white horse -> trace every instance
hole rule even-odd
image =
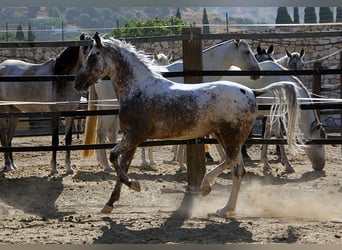
[[[203,51],[203,70],[226,69],[233,65],[236,65],[242,69],[247,70],[258,70],[260,69],[251,49],[245,40],[230,40],[215,45],[204,50]],[[106,138],[111,142],[116,139],[116,135],[110,134],[118,128],[118,122],[115,117],[101,116],[100,115],[97,121],[95,116],[88,116],[86,120],[86,124],[84,136],[84,144],[93,144],[97,141],[99,143],[104,143]],[[112,86],[108,83],[98,83],[90,87],[89,90],[90,99],[95,98],[101,100],[117,98],[115,92]],[[152,67],[155,71],[162,72],[172,72],[183,71],[183,63],[182,59],[165,66],[159,65],[152,65]],[[186,168],[184,153],[185,155],[185,145],[181,145],[175,148],[176,160],[180,165],[180,170],[185,170]],[[99,152],[98,159],[101,165],[108,171],[112,170],[104,149],[96,151]],[[152,152],[152,148],[150,146],[149,149],[148,156],[149,160],[146,159],[146,154],[144,148],[142,148],[142,165],[149,166],[154,164]],[[82,150],[82,156],[86,158],[91,157],[95,152],[95,150]],[[210,77],[204,77],[205,81],[212,81],[219,80],[221,76],[214,76]],[[178,77],[176,78],[171,78],[172,80],[180,83],[184,83],[184,77]],[[93,102],[89,102],[89,106],[88,109],[96,109]],[[100,105],[98,109],[110,109],[110,106]],[[225,157],[224,153],[218,148],[222,161]],[[97,135],[94,134],[96,123],[97,125]],[[106,130],[109,134],[106,134]]]
[[[163,53],[158,53],[154,52],[153,55],[152,61],[152,65],[161,66],[166,66],[170,64],[172,60],[173,56],[171,51],[166,55]]]
[[[123,136],[121,140],[110,152],[110,160],[115,168],[117,175],[117,181],[111,196],[101,212],[110,213],[113,209],[114,202],[119,200],[123,183],[135,191],[140,191],[139,181],[129,178],[128,170],[138,145],[148,139],[187,139],[201,137],[213,133],[225,151],[227,156],[226,160],[204,176],[201,186],[202,194],[207,195],[211,190],[217,176],[230,167],[233,175],[233,185],[230,197],[225,207],[217,211],[218,216],[226,217],[235,210],[238,195],[242,179],[245,172],[241,155],[241,148],[253,126],[257,115],[257,105],[256,97],[268,92],[274,92],[281,107],[273,109],[276,114],[283,117],[288,113],[288,128],[287,139],[290,145],[295,145],[295,131],[297,116],[297,102],[295,86],[289,82],[278,82],[261,89],[250,89],[240,84],[228,81],[221,81],[193,84],[180,84],[166,79],[147,65],[146,57],[129,44],[115,39],[101,39],[97,32],[94,37],[95,44],[76,78],[76,90],[86,90],[99,79],[107,76],[111,79],[120,104],[120,126],[123,131]],[[283,113],[285,107],[288,112]]]
[[[119,128],[119,121],[118,116],[111,116],[106,115],[102,116],[87,116],[86,121],[83,144],[103,144],[107,141],[114,144],[117,140],[117,136]],[[88,104],[88,110],[104,110],[113,109],[116,104],[116,94],[110,80],[102,80],[89,87]],[[113,170],[107,156],[106,149],[98,149],[96,152],[96,158],[102,168],[103,166],[105,171],[113,171]],[[163,66],[170,64],[170,60],[173,58],[171,52],[167,55],[154,53],[153,55],[152,64]],[[150,166],[156,164],[153,159],[153,154],[152,147],[148,147],[148,160],[146,157],[145,147],[142,147],[141,159],[142,161],[142,166]],[[89,158],[93,156],[95,152],[95,149],[82,150],[81,156],[84,158]],[[99,101],[96,105],[95,101]],[[96,134],[92,132],[96,130]]]
[[[81,93],[75,90],[73,81],[58,80],[56,81],[24,82],[2,82],[0,85],[0,100],[4,102],[8,102],[8,105],[0,105],[0,112],[40,112],[57,111],[76,110],[79,104]],[[89,45],[82,47],[68,47],[57,57],[40,64],[35,64],[17,60],[5,60],[0,65],[0,75],[31,76],[38,75],[61,75],[76,74],[89,51]],[[18,118],[0,118],[0,137],[2,146],[11,147],[12,141]],[[58,128],[59,124],[59,117],[51,117],[52,145],[57,146],[59,142]],[[72,139],[72,133],[73,117],[66,117],[65,128],[65,144],[70,146]],[[13,160],[12,152],[5,152],[5,170],[10,171],[17,168]],[[66,151],[65,165],[67,173],[73,173],[70,157],[70,150]],[[56,160],[56,150],[54,150],[52,155],[51,166],[51,173],[53,174],[58,172]],[[70,104],[51,104],[53,102],[70,102]],[[87,38],[83,35],[81,35],[81,41]],[[50,104],[43,105],[38,103],[49,102]],[[21,102],[32,102],[26,104]]]
[[[310,94],[304,85],[297,77],[286,75],[281,75],[277,76],[267,75],[251,82],[248,77],[242,76],[235,76],[223,77],[223,79],[229,79],[241,83],[246,86],[252,88],[259,88],[264,87],[274,82],[285,81],[293,82],[296,86],[298,98],[305,98],[305,102],[313,102],[310,98]],[[299,123],[299,127],[302,133],[303,140],[320,139],[326,138],[326,134],[317,114],[316,110],[300,110]],[[312,144],[303,147],[306,154],[311,163],[314,170],[318,171],[323,169],[325,165],[325,149],[324,145]],[[279,145],[280,149],[282,163],[285,165],[285,170],[289,173],[294,172],[294,169],[288,159],[284,149],[284,145]],[[275,62],[270,61],[266,61],[259,64],[262,70],[286,70],[285,68]],[[264,170],[269,170],[270,166],[267,157],[267,145],[263,145],[261,156],[261,161],[264,165]],[[272,131],[278,138],[282,138],[282,133],[280,127],[274,126]],[[264,103],[269,101],[258,97],[258,103]],[[265,134],[263,138],[269,138],[271,134]],[[269,122],[267,122],[265,126],[269,126]],[[259,114],[263,114],[266,112],[259,112]],[[269,128],[264,131],[269,131]]]
[[[286,49],[285,48],[286,54],[286,55],[276,60],[277,63],[291,70],[303,70],[304,68],[304,61],[303,59],[305,54],[304,49],[301,49],[300,53],[298,52],[290,52]]]

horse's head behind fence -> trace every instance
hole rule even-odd
[[[213,70],[219,68],[223,69],[227,69],[233,65],[238,67],[244,70],[256,71],[260,71],[260,67],[254,55],[252,50],[246,40],[240,39],[236,39],[234,40],[229,40],[215,45],[203,51],[203,58],[205,58],[205,61],[203,61],[204,67],[208,70]],[[251,76],[252,79],[258,79],[260,76]],[[217,68],[217,64],[219,65]]]
[[[166,55],[163,53],[159,53],[158,55],[155,51],[153,54],[152,64],[155,65],[161,66],[165,66],[170,64],[172,59],[172,53],[171,51]]]
[[[287,65],[290,70],[303,70],[304,68],[304,63],[303,59],[305,54],[304,49],[301,49],[300,53],[298,52],[289,52],[286,48],[286,54],[288,58],[288,65]]]
[[[274,44],[270,45],[268,49],[263,49],[259,44],[257,48],[257,53],[255,55],[256,60],[259,62],[268,61],[268,60],[273,61],[274,61],[273,55],[274,51],[273,49],[273,45]]]

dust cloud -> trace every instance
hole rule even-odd
[[[342,221],[342,194],[338,192],[334,193],[320,192],[319,193],[315,190],[295,188],[289,188],[289,183],[287,186],[283,185],[266,185],[257,181],[242,183],[234,217],[253,217],[276,218],[287,218],[306,219],[310,220],[321,219],[337,221]],[[226,188],[226,190],[214,191],[207,196],[195,200],[191,214],[193,217],[200,217],[215,213],[217,209],[223,208],[228,200],[230,192],[230,188]]]

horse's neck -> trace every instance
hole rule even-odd
[[[286,55],[276,60],[276,64],[277,63],[284,67],[288,68],[289,57]]]
[[[233,65],[233,58],[232,47],[236,45],[232,42],[229,41],[224,43],[217,45],[214,47],[203,51],[203,69],[206,70],[212,70],[217,69],[224,70],[228,68]]]

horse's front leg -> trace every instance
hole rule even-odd
[[[74,119],[74,117],[66,117],[65,120],[65,145],[68,146],[72,144],[72,130]],[[71,155],[70,150],[67,150],[66,153],[65,161],[66,173],[69,174],[73,174],[74,171],[72,166],[71,163]]]
[[[134,147],[134,148],[130,150],[123,153],[120,161],[120,165],[118,165],[118,160],[115,154],[111,152],[111,156],[110,158],[113,165],[117,173],[118,178],[115,186],[109,199],[102,210],[103,213],[110,213],[113,209],[114,205],[114,201],[115,202],[119,200],[121,191],[122,183],[126,184],[127,186],[136,191],[140,191],[140,185],[136,180],[132,180],[128,178],[127,173],[135,152],[136,151],[136,147]],[[113,152],[115,149],[119,144],[112,150]]]
[[[51,119],[51,123],[52,141],[52,146],[58,146],[59,142],[59,117],[52,117]],[[51,167],[51,173],[52,175],[58,173],[57,162],[56,157],[57,159],[57,152],[58,151],[54,150],[52,152],[52,158],[50,163]]]

